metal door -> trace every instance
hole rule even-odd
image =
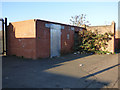
[[[50,50],[51,56],[51,58],[57,56],[59,57],[60,56],[61,42],[61,25],[51,24],[50,31],[50,42],[51,46],[50,44],[51,48]]]

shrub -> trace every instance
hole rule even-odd
[[[111,38],[113,35],[111,32],[102,34],[99,34],[97,30],[95,32],[89,31],[85,31],[87,30],[83,31],[79,31],[78,36],[77,38],[74,38],[78,40],[75,40],[75,44],[74,49],[76,51],[80,51],[80,52],[84,51],[87,52],[91,52],[99,54],[105,54],[110,52],[106,51],[107,46],[108,44],[107,43],[110,39],[111,41]]]

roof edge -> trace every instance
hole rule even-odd
[[[69,26],[74,27],[83,28],[86,29],[84,27],[80,27],[72,25],[66,24],[55,22],[44,20],[38,19],[34,19],[37,21],[42,21],[50,23],[59,24]]]

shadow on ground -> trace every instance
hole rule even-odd
[[[10,57],[3,56],[2,59],[2,82],[3,88],[90,88],[102,88],[110,83],[108,82],[98,81],[95,79],[87,79],[94,76],[95,75],[110,69],[114,67],[116,67],[115,66],[108,68],[104,70],[102,70],[93,74],[82,77],[81,78],[69,76],[57,74],[50,73],[48,72],[43,72],[48,69],[61,66],[63,65],[58,63],[61,63],[71,61],[73,61],[77,59],[89,56],[91,54],[85,55],[75,55],[71,54],[62,57],[51,59],[50,58],[46,59],[30,60],[32,59],[24,59],[13,56],[8,56]],[[92,82],[94,85],[95,86],[91,86]],[[55,65],[58,64],[60,65]]]

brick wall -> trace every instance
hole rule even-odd
[[[45,58],[50,56],[50,29],[45,27],[45,22],[37,20],[36,23],[36,36],[37,34],[36,41],[37,54],[37,58]]]
[[[70,30],[70,26],[65,26],[65,28],[61,30],[62,34],[61,35],[61,53],[63,54],[72,52],[74,43],[74,31]],[[68,34],[69,38],[67,36]]]
[[[37,43],[36,42],[37,47],[36,45],[37,49],[37,57],[45,58],[46,57],[50,57],[50,28],[46,28],[45,26],[46,22],[48,24],[52,23],[54,24],[58,24],[56,23],[43,21],[41,20],[36,20],[36,27],[37,39],[36,37]],[[64,29],[61,29],[61,54],[69,53],[73,51],[74,41],[74,30],[71,30],[71,27],[68,25],[61,25],[64,26]],[[74,27],[76,31],[79,31],[80,28],[76,27]],[[67,37],[68,33],[69,35],[69,40]]]
[[[36,59],[36,38],[35,40],[36,36],[35,27],[34,20],[25,20],[27,21],[14,22],[9,24],[8,29],[8,55],[11,55],[22,56],[26,58],[31,58]]]

